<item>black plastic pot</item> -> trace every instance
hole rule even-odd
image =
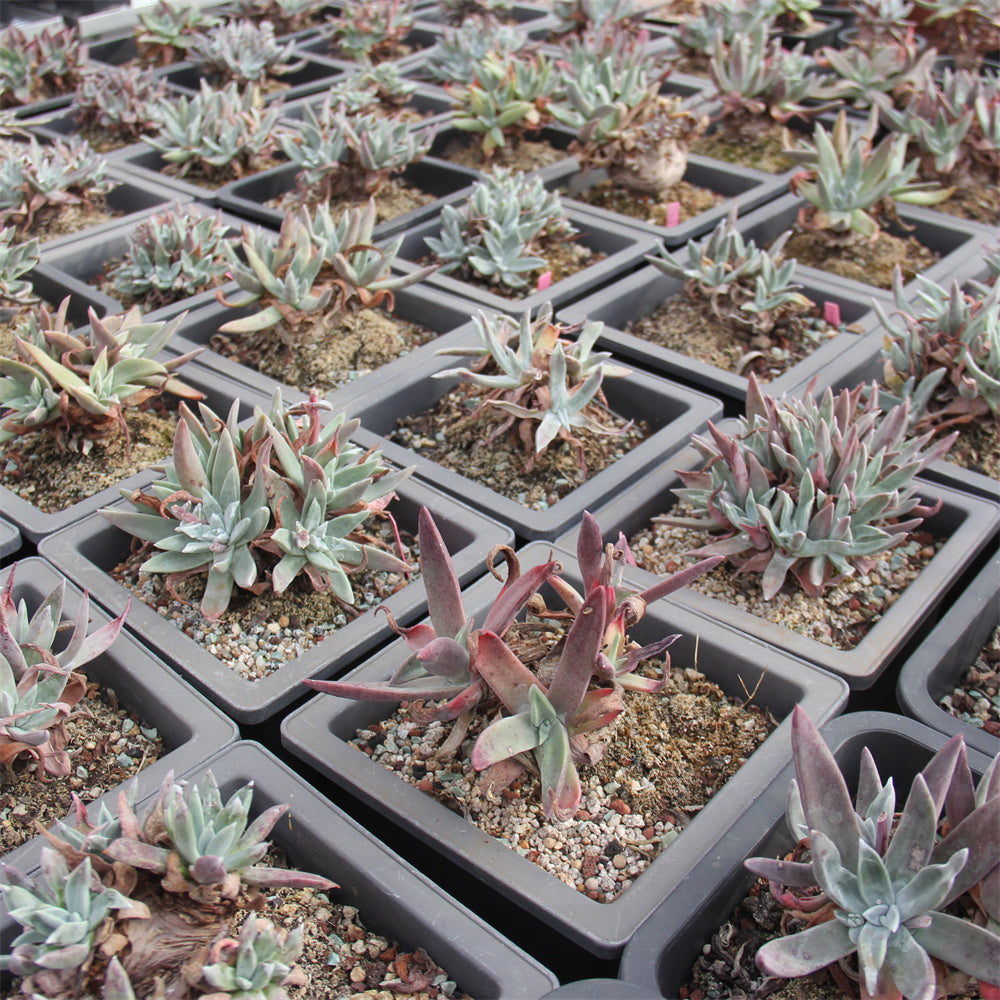
[[[600,321],[607,325],[599,340],[600,346],[655,373],[699,388],[729,400],[745,403],[748,381],[746,377],[644,339],[623,329],[632,321],[654,312],[675,295],[683,295],[683,281],[668,276],[651,265],[645,265],[617,282],[559,310],[559,317],[563,322],[578,323],[586,319]],[[822,307],[827,302],[837,304],[843,324],[861,323],[863,329],[874,322],[870,296],[862,296],[814,275],[799,281],[804,294]],[[788,371],[788,376],[804,384],[816,373],[824,370],[859,339],[857,334],[845,331],[832,338]],[[775,381],[768,388],[774,392]]]
[[[663,900],[688,900],[687,870],[726,833],[790,756],[790,714],[795,704],[825,721],[843,708],[847,692],[843,682],[794,658],[770,650],[765,644],[661,601],[652,605],[632,637],[643,644],[676,632],[682,635],[670,649],[673,665],[694,665],[731,696],[743,698],[760,682],[754,703],[767,708],[780,722],[778,728],[657,859],[614,902],[601,904],[568,886],[347,744],[357,730],[389,715],[396,706],[319,694],[282,722],[282,740],[287,749],[382,814],[471,876],[469,894],[478,899],[484,885],[540,920],[546,928],[602,958],[614,958],[649,913]],[[352,680],[386,680],[407,654],[401,644],[395,642],[349,674]],[[480,622],[501,584],[487,576],[465,591],[465,611]],[[518,553],[522,567],[549,559],[552,546],[536,543]],[[566,580],[579,588],[574,556],[556,550]]]
[[[521,539],[553,539],[576,525],[584,509],[595,509],[608,496],[624,488],[664,456],[672,453],[708,420],[717,418],[722,408],[715,399],[637,370],[625,378],[606,379],[603,386],[611,410],[628,419],[648,421],[652,434],[623,457],[544,510],[529,509],[487,487],[387,439],[401,418],[428,410],[459,383],[459,378],[436,379],[432,375],[463,364],[460,357],[423,357],[397,378],[387,379],[374,388],[360,384],[344,389],[343,407],[363,424],[355,438],[367,447],[378,446],[386,457],[402,466],[415,465],[417,475],[512,528]],[[476,343],[471,326],[454,340],[464,344]]]
[[[131,782],[144,795],[156,790],[170,771],[183,773],[238,738],[236,725],[123,630],[108,649],[85,666],[82,671],[89,680],[114,691],[121,705],[158,730],[163,739],[164,751],[160,758],[138,774]],[[24,600],[31,615],[63,577],[43,559],[32,556],[0,572],[0,584],[14,571],[14,603]],[[36,863],[43,839],[39,836],[7,854],[3,861],[27,869]],[[78,606],[82,594],[72,583],[66,583],[63,613],[71,616]],[[119,790],[116,786],[88,806],[88,813],[95,818],[101,802],[113,810]],[[92,632],[110,619],[100,609],[91,606]]]
[[[108,158],[120,170],[143,181],[155,183],[173,192],[170,197],[175,199],[179,196],[190,200],[194,200],[214,207],[218,205],[218,189],[203,186],[179,176],[173,176],[163,171],[168,163],[158,151],[140,141],[108,154]]]
[[[940,699],[950,694],[969,668],[1000,623],[1000,553],[994,555],[951,605],[903,666],[897,683],[896,696],[902,711],[947,736],[961,734],[968,745],[991,757],[1000,752],[1000,739],[975,725],[957,718],[940,706]]]
[[[778,33],[785,48],[790,49],[804,42],[804,52],[813,53],[823,47],[836,45],[838,34],[843,28],[843,22],[838,19],[828,20],[821,18],[815,18],[812,28],[799,31],[782,31]]]
[[[363,60],[352,60],[330,40],[315,31],[299,41],[298,47],[301,52],[323,60],[337,66],[348,72],[355,70]],[[403,40],[404,44],[410,46],[414,51],[398,59],[391,60],[403,72],[422,61],[428,48],[435,44],[438,38],[438,32],[435,25],[415,21],[412,28]]]
[[[150,212],[131,217],[129,221],[107,229],[90,240],[58,247],[43,253],[42,259],[58,277],[89,293],[92,298],[107,301],[103,312],[118,312],[123,310],[117,302],[100,292],[95,284],[108,263],[122,258],[128,249],[129,239],[137,225],[155,212]],[[152,321],[164,321],[186,310],[195,310],[215,301],[215,289],[210,289],[143,314]],[[238,236],[244,221],[229,215],[223,215],[222,220],[228,227],[228,236]],[[176,210],[184,210],[185,204],[171,206]],[[236,284],[229,284],[230,291],[236,291]],[[210,210],[204,207],[203,214],[208,214]],[[79,322],[85,322],[85,315]]]
[[[852,689],[865,689],[871,686],[942,600],[974,558],[994,538],[1000,519],[1000,505],[919,479],[921,496],[929,502],[939,496],[944,504],[937,514],[924,520],[923,527],[946,540],[924,570],[852,650],[840,650],[685,586],[666,600],[757,637],[778,648],[824,668],[847,680]],[[692,446],[638,481],[621,490],[599,509],[591,509],[607,537],[615,538],[620,530],[628,537],[648,526],[652,518],[673,507],[675,490],[682,485],[676,471],[700,468],[704,461]],[[557,539],[558,546],[576,550],[575,530]],[[656,578],[646,570],[632,569],[641,586],[647,586]],[[724,432],[733,434],[738,424],[733,420],[718,425]]]
[[[198,781],[211,769],[224,799],[248,783],[253,783],[252,818],[275,804],[290,803],[291,809],[277,822],[268,839],[283,850],[292,866],[331,878],[340,887],[330,891],[332,900],[358,908],[360,918],[370,930],[393,940],[408,950],[424,948],[468,994],[484,1000],[537,1000],[557,983],[553,974],[508,941],[477,916],[461,906],[389,850],[351,818],[324,799],[299,776],[256,743],[244,740],[213,756],[186,773],[187,780]],[[12,919],[6,916],[2,926],[5,948],[15,929]]]
[[[121,496],[119,488],[137,489],[151,481],[154,475],[149,468],[127,478],[115,486],[103,490],[60,511],[44,512],[6,487],[0,485],[0,509],[7,518],[17,525],[26,539],[36,543],[46,536],[76,522],[101,507],[117,502]],[[266,403],[266,397],[256,397],[253,393],[206,369],[193,361],[179,370],[185,384],[193,386],[206,394],[206,403],[217,413],[226,414],[235,398],[241,398],[241,417],[251,416],[254,403]],[[172,349],[163,356],[176,356],[177,351]]]
[[[199,357],[199,363],[223,376],[246,386],[256,393],[269,397],[280,383],[268,376],[219,354],[209,347],[210,340],[224,323],[253,311],[253,307],[230,309],[216,302],[192,313],[183,323],[171,342],[178,351],[184,352],[199,347],[207,348]],[[443,334],[468,324],[473,308],[470,303],[418,283],[396,292],[392,315]],[[441,347],[463,343],[460,339],[449,337],[447,343],[442,339],[417,348],[373,371],[361,376],[341,389],[327,393],[326,398],[340,411],[346,407],[341,398],[352,397],[366,386],[376,391],[389,380],[411,370],[420,359]],[[309,387],[282,387],[286,399],[308,392]]]
[[[55,262],[56,257],[63,252],[63,248],[41,251],[39,264],[32,270],[29,276],[35,295],[56,308],[67,295],[71,298],[67,313],[68,320],[76,326],[86,324],[88,309],[92,308],[99,317],[121,311],[121,306],[116,300],[92,287],[68,272],[61,270]]]
[[[414,123],[415,127],[422,128],[434,121],[439,121],[451,112],[451,102],[446,91],[442,87],[421,82],[402,104],[400,109],[405,112],[417,113],[426,116],[424,120]],[[285,103],[282,113],[282,118],[297,125],[303,120],[305,106],[312,106],[317,112],[327,97],[326,93],[321,93]],[[349,76],[358,76],[358,68],[352,66]]]
[[[400,176],[403,182],[438,199],[395,218],[381,222],[374,229],[374,236],[379,239],[395,234],[439,213],[442,205],[456,201],[478,175],[474,172],[431,157],[427,157],[407,167]],[[295,190],[299,169],[296,164],[288,163],[224,185],[216,193],[218,204],[234,214],[279,229],[286,212],[268,206],[267,202]]]
[[[744,859],[757,856],[779,857],[794,846],[784,820],[785,805],[793,769],[790,764],[742,815],[727,837],[719,841],[685,877],[688,905],[678,905],[669,899],[650,916],[625,949],[620,966],[620,978],[660,997],[677,998],[693,964],[716,930],[729,919],[732,911],[756,880],[743,866]],[[821,730],[853,792],[857,782],[859,757],[864,746],[870,748],[883,781],[892,776],[899,804],[904,800],[914,777],[945,742],[945,737],[914,721],[881,712],[863,712],[843,716],[823,726]],[[968,760],[974,773],[980,776],[988,762],[972,750]]]
[[[0,563],[5,562],[8,557],[17,552],[21,545],[21,538],[20,533],[15,526],[2,518],[0,518]]]
[[[508,299],[485,288],[437,271],[425,279],[426,283],[456,296],[468,299],[479,307],[497,312],[518,314],[538,308],[543,302],[552,302],[556,307],[581,297],[589,290],[615,280],[641,262],[655,247],[655,239],[637,230],[591,214],[585,205],[564,198],[565,217],[580,231],[574,241],[605,257],[541,290],[522,289],[523,295],[514,299]],[[437,237],[441,229],[440,219],[431,219],[406,229],[396,265],[402,270],[413,272],[421,266],[417,262],[430,255],[425,242],[426,237]]]
[[[970,258],[984,256],[985,249],[996,242],[996,229],[917,206],[897,204],[897,212],[902,223],[913,230],[892,226],[887,229],[896,235],[912,235],[920,242],[941,256],[937,261],[922,272],[925,277],[940,284],[946,284]],[[767,246],[786,230],[794,226],[800,208],[808,204],[804,199],[792,194],[788,194],[748,214],[739,221],[739,228],[745,238],[754,240],[758,246]],[[799,278],[822,276],[859,295],[877,294],[877,287],[801,264],[798,269]],[[908,291],[913,292],[915,280],[906,284]]]
[[[694,185],[727,197],[725,201],[670,228],[650,223],[582,202],[581,209],[601,219],[641,231],[652,236],[669,248],[682,247],[689,239],[701,237],[735,209],[742,215],[786,191],[787,184],[780,176],[730,164],[691,153],[683,180]],[[566,186],[567,195],[576,198],[607,177],[605,170],[575,174]]]
[[[240,675],[142,602],[134,600],[128,628],[239,723],[262,723],[308,692],[301,682],[307,678],[329,678],[340,674],[393,634],[385,618],[369,610],[264,678],[252,681]],[[119,613],[131,593],[108,574],[128,554],[132,538],[97,513],[69,529],[47,537],[40,547],[40,553],[81,586],[86,586],[95,600],[114,614]],[[398,489],[398,497],[390,508],[401,528],[415,533],[419,508],[425,506],[431,511],[453,556],[460,579],[465,583],[481,573],[484,556],[493,545],[510,542],[511,533],[494,522],[411,478]],[[400,624],[407,624],[426,612],[426,591],[419,576],[383,603]]]

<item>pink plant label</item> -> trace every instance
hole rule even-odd
[[[832,326],[839,327],[841,324],[841,317],[839,305],[835,302],[827,301],[824,304],[824,318],[826,322]]]
[[[674,201],[667,204],[666,210],[665,227],[670,228],[675,227],[680,223],[681,205],[679,201]]]
[[[537,285],[537,290],[542,291],[550,287],[552,280],[552,271],[546,271],[539,277]]]

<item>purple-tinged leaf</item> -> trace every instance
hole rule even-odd
[[[277,822],[291,807],[287,804],[278,804],[262,812],[246,829],[240,839],[241,844],[258,844],[265,840]]]
[[[856,811],[859,815],[864,816],[882,788],[882,783],[873,757],[868,747],[863,747],[860,757],[858,790],[855,799]]]
[[[550,578],[549,583],[566,606],[567,610],[574,615],[578,613],[583,603],[583,598],[576,589],[569,584],[558,575],[554,575]]]
[[[964,745],[964,740],[960,735],[956,735],[946,742],[935,754],[921,773],[933,798],[936,816],[940,815],[945,803],[959,757]]]
[[[952,902],[1000,865],[1000,797],[994,797],[976,809],[954,827],[942,841],[934,848],[930,858],[931,863],[944,863],[962,848],[969,848],[970,856],[962,871],[958,874],[944,904]]]
[[[131,839],[119,838],[109,844],[105,852],[114,860],[139,868],[159,874],[166,874],[169,855],[167,850]]]
[[[456,682],[467,683],[469,679],[470,656],[466,647],[454,639],[442,636],[434,639],[422,648],[416,655],[416,659],[430,674]]]
[[[448,551],[430,513],[425,506],[419,511],[418,530],[421,569],[427,595],[429,616],[437,635],[456,637],[467,622],[461,598],[459,581]]]
[[[570,721],[576,715],[595,669],[597,656],[600,651],[606,622],[607,608],[607,592],[603,585],[592,589],[586,601],[576,616],[567,636],[548,693],[548,698],[556,712],[564,721]]]
[[[501,638],[494,633],[479,632],[474,668],[511,713],[518,713],[527,704],[529,688],[536,686],[545,691],[544,687],[531,671],[521,662]]]
[[[760,857],[744,860],[744,867],[753,874],[781,886],[796,888],[810,887],[817,885],[817,879],[811,863],[805,862],[793,862]]]
[[[664,597],[689,584],[724,560],[724,555],[713,555],[685,568],[658,582],[638,595],[648,603]]]
[[[951,781],[948,787],[946,798],[946,812],[950,826],[954,828],[976,808],[976,793],[971,772],[969,768],[965,744],[963,740],[955,765]]]
[[[423,686],[393,686],[387,682],[374,682],[368,683],[307,679],[303,680],[304,684],[318,691],[346,699],[396,703],[418,699],[435,700],[452,696],[455,692],[457,686],[432,678],[427,678]]]
[[[916,775],[895,832],[889,842],[883,860],[886,869],[893,880],[905,881],[927,865],[936,839],[937,816],[933,799],[921,775]]]
[[[588,690],[582,700],[579,709],[570,721],[567,727],[571,735],[587,733],[607,726],[617,718],[625,708],[620,695],[613,687]]]
[[[189,873],[195,882],[202,885],[217,885],[224,881],[228,872],[223,859],[217,856],[201,856],[189,868]]]
[[[577,558],[585,592],[589,593],[597,582],[608,583],[599,579],[604,562],[604,551],[601,532],[596,520],[589,511],[585,511],[582,516],[581,526],[577,543]]]
[[[808,975],[855,951],[855,945],[851,940],[846,926],[839,921],[831,920],[803,931],[768,942],[759,949],[756,956],[756,962],[759,969],[769,975],[795,979]]]
[[[321,891],[338,888],[338,884],[322,876],[293,870],[255,866],[244,870],[241,874],[241,881],[247,884],[279,888],[305,888]]]
[[[929,928],[914,928],[911,933],[914,938],[928,953],[950,965],[986,983],[996,982],[1000,966],[1000,937],[993,933],[966,920],[940,912],[931,912]]]
[[[513,581],[505,584],[488,612],[482,629],[503,636],[529,597],[543,585],[552,574],[559,571],[560,567],[558,562],[552,560],[533,567]]]
[[[521,713],[496,719],[480,734],[473,747],[470,757],[471,763],[478,772],[511,757],[534,750],[539,744],[540,740],[538,729],[532,722],[527,713]]]

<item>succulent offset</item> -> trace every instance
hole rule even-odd
[[[136,40],[144,59],[155,65],[169,65],[184,58],[199,33],[218,27],[219,20],[197,4],[183,0],[157,0],[157,5],[137,10],[137,18],[139,23],[135,30]]]
[[[136,141],[143,135],[153,133],[159,128],[161,103],[166,94],[166,85],[154,77],[150,71],[128,66],[90,68],[83,74],[76,88],[72,107],[75,119],[81,129],[103,132],[115,141],[123,144]]]
[[[414,22],[414,0],[345,0],[337,16],[328,19],[321,32],[349,59],[376,64],[397,55]]]
[[[857,796],[854,803],[838,766],[809,717],[797,706],[792,715],[792,737],[796,776],[789,798],[788,822],[795,838],[809,837],[811,861],[776,862],[760,857],[745,862],[752,872],[770,879],[775,896],[795,910],[803,888],[818,887],[823,895],[809,899],[809,910],[821,910],[804,930],[767,942],[757,951],[757,965],[770,976],[799,978],[854,954],[868,996],[882,998],[906,996],[907,1000],[932,1000],[943,987],[932,957],[980,981],[980,987],[994,989],[1000,962],[1000,935],[944,909],[991,876],[1000,864],[1000,843],[994,834],[1000,819],[1000,784],[996,780],[999,760],[995,760],[973,800],[972,781],[960,736],[949,741],[915,779],[898,822],[894,822],[895,798],[891,780],[883,785],[868,750],[863,751]],[[947,801],[951,831],[941,837],[939,816]],[[969,801],[957,809],[958,799]]]
[[[305,58],[298,58],[294,41],[281,41],[276,38],[273,25],[266,21],[258,25],[250,21],[231,21],[212,27],[210,31],[197,33],[187,48],[187,58],[203,65],[206,70],[217,75],[225,82],[236,82],[240,84],[262,84],[269,78],[280,77],[299,71],[309,61]]]
[[[432,78],[447,86],[453,84],[469,85],[477,75],[481,64],[488,54],[518,53],[529,45],[529,36],[523,28],[489,19],[471,19],[464,22],[461,27],[445,29],[439,42],[431,49],[426,58],[426,69]]]
[[[909,407],[906,403],[883,413],[875,387],[861,405],[862,385],[835,395],[829,388],[818,402],[809,392],[802,398],[764,396],[751,373],[746,408],[737,431],[729,436],[710,423],[709,436],[695,435],[691,441],[706,461],[701,470],[680,472],[684,487],[675,491],[678,499],[694,508],[692,517],[664,516],[658,520],[723,535],[689,554],[727,556],[742,573],[758,574],[765,600],[775,597],[790,573],[809,596],[819,596],[838,580],[872,566],[877,555],[906,541],[907,534],[941,506],[922,506],[912,477],[946,452],[955,439],[952,435],[925,449],[931,436],[908,437]]]
[[[25,278],[38,262],[38,240],[19,241],[13,229],[0,228],[0,314],[37,302],[30,279]]]

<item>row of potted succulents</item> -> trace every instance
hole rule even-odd
[[[99,168],[154,193],[138,215],[35,247],[11,241],[4,307],[23,308],[25,276],[50,304],[0,371],[10,468],[28,426],[70,449],[95,450],[119,435],[129,402],[186,394],[160,463],[72,510],[63,528],[5,489],[3,510],[48,561],[21,560],[4,608],[6,761],[62,762],[63,719],[73,708],[47,687],[82,688],[52,628],[51,566],[91,593],[100,636],[123,632],[93,659],[94,680],[161,733],[167,754],[133,780],[140,808],[107,794],[76,833],[66,824],[7,857],[5,897],[24,929],[3,925],[4,952],[29,995],[142,996],[155,975],[178,996],[297,995],[300,933],[238,916],[297,877],[258,868],[270,829],[291,863],[342,885],[321,901],[320,935],[334,934],[333,902],[355,904],[381,935],[372,969],[328,943],[321,957],[359,988],[530,997],[621,960],[622,995],[677,996],[697,952],[723,922],[750,883],[721,879],[750,855],[790,849],[778,830],[794,755],[806,816],[791,815],[792,833],[833,837],[838,859],[797,865],[777,897],[797,910],[811,891],[852,928],[852,882],[888,865],[894,893],[904,891],[876,809],[893,810],[862,763],[858,827],[826,828],[824,797],[802,777],[813,766],[836,785],[804,713],[821,726],[850,783],[866,732],[880,769],[904,787],[945,739],[898,716],[836,715],[899,678],[899,703],[944,731],[960,724],[937,705],[996,627],[997,484],[941,460],[945,444],[912,434],[995,419],[998,309],[994,228],[893,202],[936,202],[928,182],[962,183],[996,162],[996,78],[932,71],[905,31],[882,53],[865,33],[845,51],[815,39],[816,61],[780,48],[747,5],[718,3],[676,28],[617,3],[491,4],[234,0],[230,5],[157,4],[136,31],[88,43],[112,63],[172,50],[150,86],[171,87],[170,123]],[[964,722],[979,800],[954,742],[923,771],[937,810],[917,809],[940,893],[892,927],[871,916],[877,948],[827,932],[826,954],[861,976],[870,995],[931,995],[928,953],[987,984],[1000,939],[976,925],[996,918],[994,857],[979,844],[1000,802],[988,762],[1000,745],[990,731]],[[688,696],[744,702],[775,728],[707,803],[655,792],[658,815],[645,815],[647,782],[624,770],[592,789],[589,768],[635,737],[639,698],[679,684]],[[289,356],[335,324],[349,330],[380,306],[427,329],[398,354],[359,357],[315,394],[316,367],[252,370],[269,341]],[[853,637],[841,649],[724,604],[714,582],[737,573],[819,605],[841,575],[864,579],[846,598]],[[803,265],[781,234],[797,221],[826,248],[912,231],[939,256],[875,288]],[[273,24],[277,49],[330,73],[311,98],[258,101],[254,87],[195,91],[211,49],[250,62],[265,46],[252,18]],[[638,320],[685,297],[746,337],[731,371],[640,339]],[[814,113],[823,121],[775,175],[684,150],[732,125],[739,143],[754,145],[765,123]],[[865,621],[877,550],[900,542],[906,518],[926,562],[894,606]],[[148,964],[142,943],[166,904],[205,925],[192,962]],[[708,562],[684,571],[683,551],[647,569],[643,529],[667,518],[716,526],[701,542]],[[25,164],[62,156],[77,175],[92,161],[63,143],[80,126],[70,112],[36,128],[49,146],[17,146]],[[195,704],[220,748],[242,732],[259,734],[316,789],[251,743],[186,758]],[[529,817],[515,837],[475,826],[464,817],[488,780],[498,803]],[[392,170],[430,150],[402,174],[433,200],[388,220],[375,215]],[[232,118],[221,159],[241,166],[217,191],[199,183],[214,168],[200,126]],[[345,623],[309,646],[306,601],[268,602],[316,590]],[[591,839],[565,885],[539,862],[581,826]],[[438,447],[453,425],[480,454],[510,438],[478,483],[473,461]],[[230,159],[271,118],[285,130],[271,146],[287,163],[267,169],[259,147]],[[639,181],[642,210],[660,201],[667,214],[641,222],[604,197]],[[506,158],[538,136],[551,144],[550,165],[521,175]],[[485,923],[378,845],[332,803],[343,804]],[[567,278],[546,254],[567,242],[599,260]],[[714,206],[692,212],[671,194],[680,179],[715,192]],[[806,361],[782,358],[797,314],[817,349]],[[63,203],[48,191],[4,217],[16,226]],[[761,967],[806,973],[792,936]],[[270,665],[262,676],[225,648],[252,645]],[[912,123],[942,111],[933,155]],[[637,135],[655,136],[654,173],[638,169]],[[679,44],[695,77],[658,75]],[[440,749],[412,749],[442,720],[453,728]],[[150,591],[133,569],[151,557],[164,586]],[[962,840],[936,828],[946,799],[951,826],[970,815]],[[884,98],[869,98],[875,66],[893,70]],[[574,984],[567,995],[612,996],[606,982]],[[322,204],[331,194],[361,201],[342,217]],[[118,665],[150,652],[141,684]],[[859,106],[836,121],[823,103],[846,98]],[[148,315],[107,320],[125,297]],[[38,906],[58,907],[60,930],[38,923]],[[925,155],[904,168],[908,131]],[[375,105],[407,111],[383,127]],[[851,869],[858,834],[869,871]],[[184,162],[195,185],[162,172]],[[468,22],[477,7],[510,20]],[[674,489],[694,510],[671,513]],[[69,320],[51,317],[70,292]],[[679,938],[663,921],[683,912]],[[200,19],[221,19],[197,40]]]

